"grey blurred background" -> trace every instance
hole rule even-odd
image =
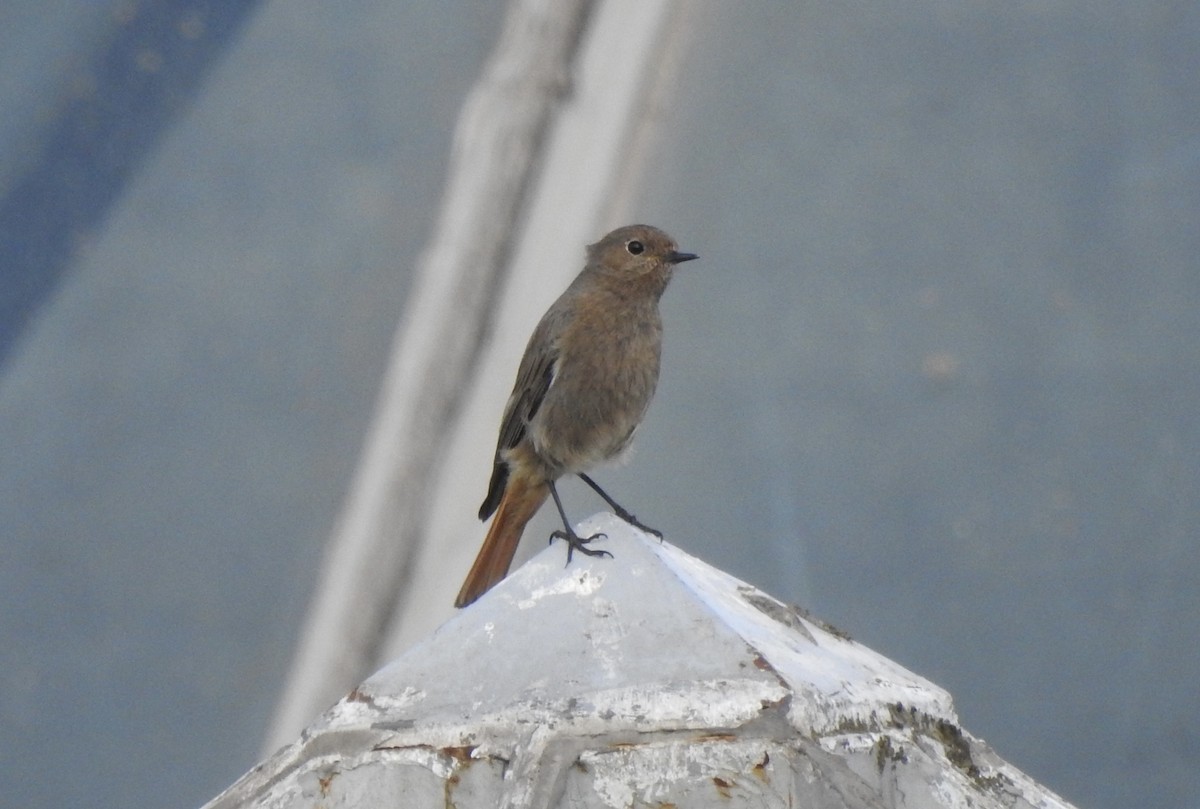
[[[1081,807],[1193,806],[1200,786],[1200,558],[1195,543],[1200,482],[1200,82],[1200,6],[1184,2],[813,4],[679,0],[681,60],[675,82],[655,100],[662,123],[639,168],[634,218],[662,225],[703,259],[679,274],[664,300],[667,345],[660,391],[628,466],[600,473],[606,488],[688,551],[820,616],[951,691],[965,726],[1013,763]],[[0,10],[0,600],[0,789],[13,806],[197,806],[255,763],[328,537],[356,462],[412,267],[435,217],[456,112],[497,36],[503,4],[123,2],[10,3]],[[575,514],[600,506],[572,491]]]

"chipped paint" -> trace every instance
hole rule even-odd
[[[573,572],[559,578],[550,585],[534,589],[529,593],[529,597],[517,602],[518,607],[524,611],[533,608],[542,600],[549,597],[570,594],[582,597],[588,596],[595,592],[603,586],[605,576],[603,572],[595,572],[587,570]]]
[[[692,807],[892,806],[991,809],[1021,805],[1068,808],[961,728],[948,694],[928,681],[789,606],[607,515],[587,521],[580,531],[606,533],[614,559],[577,558],[566,571],[552,547],[331,708],[295,742],[231,787],[209,809],[309,807],[315,805],[495,806],[540,809],[566,805]]]
[[[957,722],[950,695],[932,683],[849,639],[844,633],[836,634],[759,590],[699,561],[666,542],[650,547],[723,622],[747,640],[801,698],[793,701],[793,722],[817,734],[833,731],[846,722],[871,723],[874,706],[890,703],[913,704],[926,714]]]

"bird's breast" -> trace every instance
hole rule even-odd
[[[559,356],[550,388],[528,431],[538,455],[563,473],[582,471],[623,452],[644,415],[657,385],[661,351],[661,324],[656,311],[648,314],[626,312],[624,318],[575,318],[572,331],[564,334],[559,344]]]

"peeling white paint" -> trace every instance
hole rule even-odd
[[[869,723],[877,706],[900,703],[934,716],[957,722],[950,695],[935,685],[861,645],[829,633],[815,623],[805,619],[775,599],[663,542],[649,546],[716,615],[762,654],[774,668],[804,699],[793,701],[793,721],[815,733],[827,732],[849,723]],[[791,623],[803,625],[805,631],[781,631],[780,623],[754,604],[774,605]]]
[[[328,805],[485,806],[536,809],[564,806],[624,807],[658,802],[680,806],[765,807],[837,804],[853,809],[873,807],[1006,809],[1018,805],[1070,808],[960,729],[948,694],[937,686],[747,585],[606,515],[588,520],[580,531],[607,533],[614,558],[577,557],[564,572],[559,548],[548,549],[328,711],[304,736],[229,789],[210,809]]]
[[[574,572],[568,571],[568,575],[562,576],[549,585],[531,590],[529,597],[516,602],[519,609],[526,610],[534,607],[542,600],[548,597],[570,594],[583,597],[591,595],[603,586],[605,576],[602,571],[583,570]]]
[[[372,700],[376,711],[383,714],[393,714],[407,709],[413,705],[420,703],[425,698],[425,690],[406,685],[398,694],[374,694]]]
[[[591,602],[592,616],[597,619],[588,632],[595,658],[604,671],[606,679],[616,679],[620,671],[621,643],[627,632],[619,620],[611,620],[617,617],[618,607],[614,602],[606,598],[598,597]]]

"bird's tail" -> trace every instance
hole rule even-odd
[[[512,475],[508,481],[498,508],[479,553],[455,601],[455,606],[461,608],[471,604],[507,575],[525,526],[549,495],[549,485],[542,481],[531,482],[525,475]]]

